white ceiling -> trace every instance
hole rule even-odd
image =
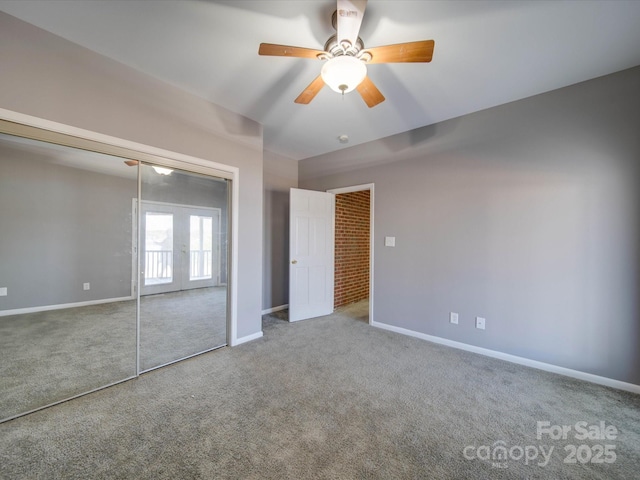
[[[387,100],[370,110],[355,91],[342,97],[325,87],[309,105],[297,105],[292,101],[320,73],[321,61],[296,58],[262,57],[257,54],[259,43],[266,42],[322,49],[327,38],[334,33],[330,20],[336,2],[329,0],[284,1],[138,0],[30,0],[14,1],[0,0],[0,10],[264,124],[264,149],[296,159],[307,158],[434,123],[640,65],[640,1],[537,0],[533,1],[394,1],[369,0],[360,35],[368,47],[428,39],[435,39],[434,59],[430,64],[397,64],[369,65],[368,73]],[[337,137],[343,134],[350,136],[349,145],[340,144]]]

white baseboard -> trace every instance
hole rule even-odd
[[[633,384],[592,374],[533,360],[493,350],[488,349],[418,332],[400,327],[374,321],[370,325],[383,329],[429,341],[435,343],[471,352],[498,359],[542,370],[613,388],[628,391],[633,393],[640,394],[640,385]]]
[[[133,300],[135,300],[136,296],[131,296],[127,297],[123,297],[103,299],[79,302],[63,304],[39,306],[0,311],[0,317],[6,316],[40,312],[87,306]]]
[[[283,305],[266,309],[262,311],[262,315],[263,315],[280,311],[287,309],[289,305],[287,304],[285,304]]]
[[[264,332],[260,331],[253,334],[246,336],[238,338],[231,344],[232,347],[237,346],[244,343],[255,340],[262,337]]]

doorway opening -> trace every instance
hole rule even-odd
[[[335,194],[335,251],[334,308],[352,317],[369,323],[373,322],[373,198],[374,184],[367,184],[350,187],[328,190],[329,193]]]

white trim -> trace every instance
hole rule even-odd
[[[285,305],[282,305],[262,310],[262,315],[273,313],[287,309],[289,305],[287,304],[283,304]]]
[[[147,160],[162,166],[173,167],[211,175],[211,170],[217,170],[233,176],[239,168],[204,159],[143,144],[79,128],[1,108],[0,109],[0,119],[48,131],[70,136],[136,152],[155,157]],[[195,168],[188,167],[204,167],[205,171]]]
[[[238,283],[238,262],[239,228],[238,229],[239,219],[239,194],[240,174],[239,169],[236,169],[231,184],[232,189],[231,194],[231,257],[231,271],[229,271],[229,265],[227,265],[227,282],[229,286],[229,296],[230,300],[229,313],[228,335],[229,339],[228,344],[231,346],[238,344],[237,333],[237,316],[238,294],[237,281]],[[229,259],[229,252],[227,256]]]
[[[131,283],[131,296],[137,299],[137,288],[138,280],[137,282],[138,262],[138,227],[137,198],[132,198],[132,253],[131,260],[132,258]],[[138,183],[138,179],[136,176],[136,183]]]
[[[231,301],[229,308],[229,326],[228,331],[231,346],[236,343],[237,319],[238,235],[240,168],[175,152],[170,151],[75,127],[9,110],[0,107],[0,119],[41,129],[130,150],[146,155],[152,155],[154,163],[165,166],[214,175],[213,171],[223,172],[231,179],[232,191],[231,218],[232,223],[231,240],[231,277],[228,281]]]
[[[351,186],[332,189],[327,190],[327,192],[335,194],[341,194],[348,193],[373,189],[374,185],[373,183],[369,183],[371,184],[366,184]]]
[[[258,339],[262,337],[263,337],[263,333],[264,332],[260,331],[253,334],[236,339],[236,342],[230,346],[237,346],[244,343]]]
[[[140,280],[141,260],[140,256],[141,228],[141,223],[142,221],[140,213],[141,208],[138,200],[141,199],[142,193],[142,180],[141,169],[137,167],[137,195],[135,200],[136,206],[136,243],[135,260],[136,264],[135,268],[136,282],[136,301],[135,305],[136,311],[136,376],[140,376],[141,366],[141,330],[140,311],[141,303]]]
[[[71,308],[88,306],[108,303],[112,303],[124,301],[135,300],[136,296],[131,296],[127,297],[123,297],[111,298],[87,301],[53,305],[48,305],[42,306],[21,308],[9,310],[0,311],[0,317],[24,314],[33,313]]]
[[[633,393],[640,394],[640,385],[633,384],[592,374],[550,364],[501,352],[459,342],[383,323],[379,322],[370,323],[375,327],[410,336],[435,343],[466,351],[545,371],[570,377],[589,382],[613,388],[628,391]]]
[[[167,206],[172,207],[177,207],[191,209],[215,211],[221,212],[221,207],[211,207],[196,205],[192,205],[175,203],[150,200],[143,199],[142,202],[143,203],[151,205]]]
[[[338,194],[369,190],[370,192],[370,255],[369,276],[370,280],[369,291],[369,312],[368,316],[370,325],[374,325],[374,241],[374,196],[375,183],[370,183],[368,184],[364,184],[327,190],[328,193]]]

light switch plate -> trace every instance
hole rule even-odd
[[[385,239],[385,246],[390,247],[395,247],[395,237],[390,236],[386,236]]]
[[[8,291],[7,287],[0,287],[0,296],[6,296],[8,295]]]

